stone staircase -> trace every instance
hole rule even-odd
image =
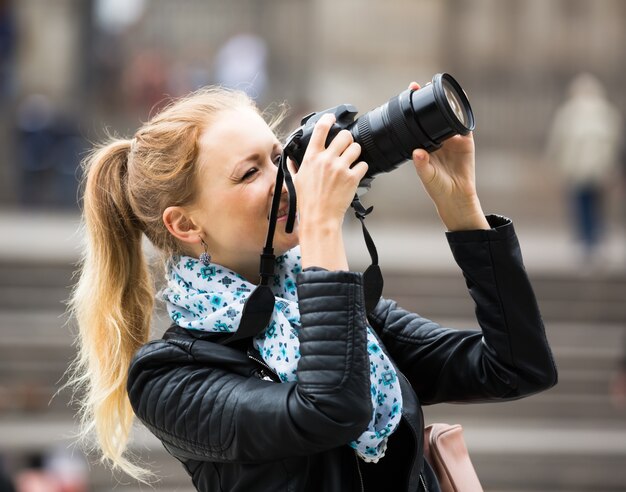
[[[626,331],[626,274],[616,272],[582,277],[571,274],[537,272],[531,276],[545,320],[548,337],[553,347],[560,375],[559,385],[549,391],[515,402],[468,405],[436,405],[425,409],[426,422],[440,421],[463,424],[471,455],[486,490],[512,492],[549,490],[568,491],[626,491],[626,410],[611,405],[608,391],[609,383],[623,354]],[[65,390],[53,397],[64,380],[63,374],[74,354],[72,329],[65,316],[63,301],[68,298],[73,268],[64,263],[0,262],[0,452],[18,464],[21,456],[71,442],[69,436],[76,431],[69,391]],[[400,305],[445,325],[457,328],[474,327],[473,307],[459,272],[430,270],[422,272],[385,272],[385,296],[396,299]],[[156,490],[185,492],[192,490],[181,466],[167,454],[156,440],[139,429],[132,449],[154,465],[162,479],[155,486]],[[90,469],[91,491],[134,491],[140,488],[119,475],[120,485],[104,467],[93,463]],[[159,333],[168,322],[162,320],[155,331]]]
[[[550,390],[518,401],[469,405],[442,404],[424,408],[426,422],[442,421],[463,424],[471,455],[486,490],[514,491],[529,490],[557,490],[626,491],[626,409],[616,408],[611,402],[608,388],[626,348],[626,276],[616,272],[582,277],[577,275],[553,272],[549,274],[536,273],[531,276],[559,371],[559,384]],[[386,274],[386,296],[396,299],[404,307],[450,327],[465,328],[473,327],[473,305],[467,293],[460,272],[441,272],[436,274]]]

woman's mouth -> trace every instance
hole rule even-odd
[[[287,220],[288,208],[286,207],[279,209],[277,215],[277,222],[281,221],[285,221]]]
[[[287,218],[289,209],[288,204],[284,204],[278,209],[277,214],[277,221],[285,221]],[[267,219],[269,221],[271,214],[271,209],[268,214]]]

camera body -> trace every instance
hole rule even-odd
[[[336,121],[330,129],[326,143],[327,146],[340,130],[347,129],[353,135],[354,141],[360,144],[363,150],[357,160],[368,162],[369,169],[359,187],[368,187],[375,175],[391,171],[410,158],[414,149],[421,148],[431,152],[441,147],[443,141],[457,134],[466,135],[474,129],[475,123],[473,113],[465,92],[454,78],[448,74],[442,73],[434,76],[431,83],[417,90],[407,89],[381,106],[357,118],[358,111],[353,105],[343,104],[323,111],[311,113],[302,119],[301,126],[291,133],[286,142],[285,152],[298,166],[302,161],[316,122],[325,114],[330,113],[335,115]]]
[[[328,137],[326,141],[326,147],[332,141],[339,131],[349,128],[355,120],[358,111],[352,104],[343,104],[323,111],[311,113],[302,118],[301,123],[302,126],[294,131],[287,140],[292,140],[291,144],[288,148],[288,155],[293,159],[300,163],[311,137],[315,125],[320,118],[326,114],[334,114],[336,121],[329,131]],[[293,139],[294,135],[297,138]]]

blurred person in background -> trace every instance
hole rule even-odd
[[[479,329],[462,331],[443,327],[382,298],[369,314],[365,311],[362,273],[350,271],[343,242],[341,222],[369,165],[358,161],[362,149],[345,129],[324,145],[335,118],[327,114],[316,125],[299,170],[292,166],[297,194],[298,221],[293,233],[286,233],[287,189],[276,182],[282,146],[248,95],[212,87],[173,102],[128,138],[113,139],[96,148],[85,162],[84,217],[88,244],[70,307],[78,322],[79,351],[72,384],[85,390],[81,415],[86,433],[93,430],[105,462],[140,480],[151,481],[151,472],[125,454],[134,415],[162,442],[168,452],[182,463],[198,491],[264,491],[439,490],[436,476],[422,455],[424,425],[420,403],[516,399],[554,386],[557,374],[535,297],[526,274],[512,222],[503,216],[483,214],[476,192],[473,135],[455,136],[432,154],[416,148],[412,162],[446,229],[452,252],[464,273],[476,305]],[[274,190],[281,193],[274,242],[277,272],[271,285],[275,302],[270,323],[254,336],[236,338],[244,305],[259,278],[259,256],[266,238]],[[158,297],[165,301],[172,325],[161,339],[149,340],[155,290],[141,246],[144,234],[163,255],[166,282]]]
[[[168,90],[168,65],[158,51],[154,50],[142,50],[134,56],[124,72],[124,82],[123,86],[127,92],[127,101],[135,112],[148,115],[158,111],[159,104],[165,104]]]
[[[16,492],[13,482],[11,478],[6,471],[4,465],[4,460],[2,455],[0,453],[0,492]]]
[[[602,260],[602,255],[596,255],[605,227],[604,197],[612,184],[618,180],[618,164],[623,141],[623,131],[621,115],[606,98],[605,90],[599,80],[590,73],[581,73],[570,84],[568,98],[557,111],[550,131],[547,154],[549,159],[558,165],[567,186],[569,207],[575,232],[582,245],[582,259],[586,264],[591,261],[598,262]]]
[[[16,122],[17,152],[20,183],[19,190],[20,204],[28,206],[36,206],[49,203],[51,198],[52,170],[52,164],[49,159],[49,151],[55,143],[54,130],[55,109],[50,98],[43,94],[32,94],[24,98],[17,107]]]
[[[17,39],[16,34],[16,28],[11,0],[0,0],[0,103],[6,100],[8,100],[13,91],[13,63]]]
[[[615,407],[623,409],[626,408],[626,326],[625,331],[622,336],[622,351],[618,366],[616,368],[615,372],[612,376],[609,383],[609,391],[612,403]]]
[[[16,492],[60,492],[56,480],[45,470],[43,454],[38,453],[29,456],[27,466],[16,474]]]
[[[232,36],[221,46],[215,57],[213,70],[216,84],[229,88],[243,91],[256,101],[261,100],[265,93],[268,81],[267,64],[268,50],[266,42],[258,35],[250,33],[240,33]]]
[[[87,478],[87,469],[85,460],[80,456],[63,447],[57,447],[43,453],[30,455],[28,466],[24,469],[19,471],[16,476],[16,492],[84,492],[88,491]]]
[[[76,206],[79,178],[77,174],[80,168],[81,157],[86,148],[86,142],[79,132],[77,118],[70,112],[61,110],[45,94],[30,94],[18,105],[16,118],[17,156],[19,164],[19,195],[21,204],[27,206],[54,206],[72,208]]]

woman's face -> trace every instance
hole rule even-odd
[[[277,164],[282,148],[275,135],[259,114],[250,108],[244,107],[221,112],[199,138],[198,197],[193,206],[193,219],[203,230],[208,248],[214,262],[228,267],[244,275],[251,269],[258,273],[259,257],[265,242],[277,171]],[[287,201],[287,190],[283,187],[279,212],[274,241],[275,254],[281,254],[298,244],[297,225],[291,235],[285,232]]]

